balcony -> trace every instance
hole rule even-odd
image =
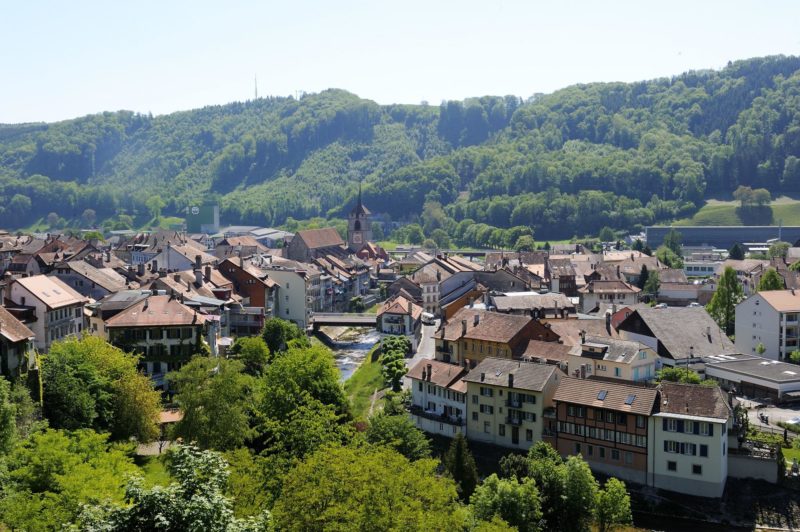
[[[461,426],[465,426],[465,420],[460,417],[455,417],[444,414],[428,411],[417,405],[411,405],[410,409],[410,413],[414,415],[435,421],[446,423],[452,425]]]
[[[548,418],[555,419],[556,417],[556,409],[553,407],[549,407],[544,409],[543,413],[543,417]]]
[[[521,426],[523,421],[522,418],[517,418],[507,417],[506,420],[506,424],[508,424],[514,426]]]
[[[544,437],[548,437],[555,438],[557,434],[556,431],[544,428],[543,430],[542,428],[542,436]]]
[[[509,399],[505,401],[505,405],[508,407],[517,408],[522,408],[522,404],[519,400],[513,399]]]

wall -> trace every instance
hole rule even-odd
[[[308,326],[308,304],[306,300],[307,294],[305,279],[300,275],[292,271],[272,270],[268,270],[269,277],[278,283],[275,300],[275,308],[274,315],[279,318],[292,321],[304,329]]]
[[[520,389],[495,386],[481,383],[468,382],[467,407],[467,435],[468,439],[516,449],[526,450],[542,438],[542,429],[545,423],[542,414],[545,407],[545,398],[541,392]],[[509,408],[506,403],[509,398],[509,392],[520,393],[532,395],[536,398],[534,404],[526,402],[512,409],[527,413],[532,413],[535,417],[534,421],[524,420],[516,427],[518,431],[518,443],[514,445],[512,438],[514,427],[506,421]],[[493,407],[493,413],[480,413],[480,404]],[[480,394],[480,387],[492,389],[493,393],[491,397]],[[485,432],[485,422],[489,422],[489,430]],[[500,434],[500,424],[504,427],[504,435]],[[473,412],[478,414],[474,420]],[[531,438],[527,439],[529,429]]]
[[[782,227],[776,226],[681,226],[674,229],[682,235],[682,245],[687,246],[694,246],[706,244],[716,247],[728,249],[735,243],[750,242],[765,242],[770,239],[777,238],[789,242],[794,242],[800,239],[800,226],[786,226]],[[651,226],[645,228],[647,246],[654,249],[662,244],[665,236],[673,228]]]
[[[763,344],[766,350],[761,356],[777,360],[780,352],[780,315],[773,307],[766,303],[760,295],[756,294],[737,305],[736,309],[735,346],[741,353],[750,354],[757,354],[756,349],[759,343]]]
[[[748,478],[764,480],[773,483],[777,483],[779,478],[779,467],[775,461],[771,460],[756,458],[750,456],[731,454],[728,461],[728,474],[730,478]]]

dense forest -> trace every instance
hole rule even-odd
[[[733,62],[721,71],[693,71],[678,76],[635,83],[598,83],[576,86],[526,99],[490,96],[432,105],[379,105],[339,89],[295,98],[265,98],[155,117],[121,111],[50,124],[0,125],[0,227],[21,228],[51,213],[75,221],[89,208],[98,220],[146,213],[148,199],[158,193],[167,204],[163,212],[180,215],[189,204],[218,198],[225,222],[273,225],[316,217],[341,218],[363,180],[365,201],[383,220],[418,222],[426,237],[448,238],[460,243],[501,245],[532,230],[537,240],[595,234],[601,226],[629,230],[690,215],[710,196],[728,195],[741,185],[766,188],[774,194],[800,192],[800,58],[779,56]]]

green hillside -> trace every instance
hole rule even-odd
[[[676,221],[673,225],[702,225],[706,226],[717,225],[780,225],[778,224],[800,226],[800,201],[783,198],[779,202],[774,202],[764,209],[743,213],[738,202],[722,202],[714,201],[705,205],[691,217]]]
[[[464,246],[513,245],[532,230],[539,241],[596,233],[604,226],[622,230],[693,217],[703,220],[732,220],[735,214],[713,204],[698,211],[706,198],[729,194],[740,185],[768,188],[774,195],[800,193],[800,58],[780,56],[733,62],[721,71],[699,71],[651,81],[578,85],[524,100],[514,96],[474,98],[435,105],[380,105],[339,89],[295,98],[265,98],[155,117],[127,112],[104,113],[52,124],[0,125],[0,228],[22,228],[49,217],[81,222],[85,226],[107,219],[109,227],[123,228],[152,217],[146,202],[156,194],[166,202],[163,214],[180,216],[188,206],[204,200],[218,199],[226,223],[281,225],[315,217],[340,218],[354,198],[358,182],[363,180],[365,201],[380,218],[420,223],[394,236],[398,240],[418,241],[421,237]],[[776,208],[785,223],[794,215],[791,207]]]

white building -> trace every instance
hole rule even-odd
[[[411,382],[412,402],[409,414],[417,427],[426,432],[451,437],[459,433],[466,435],[466,422],[467,418],[466,403],[467,385],[462,379],[468,372],[460,366],[433,360],[422,360],[409,370],[406,376]]]
[[[15,305],[31,308],[36,319],[26,324],[35,335],[35,347],[41,351],[47,352],[52,342],[73,334],[80,336],[84,327],[84,306],[87,301],[85,297],[75,291],[57,278],[43,275],[15,279],[8,292],[9,298]]]
[[[721,388],[663,382],[660,386],[659,411],[649,419],[652,426],[649,452],[652,461],[648,483],[658,488],[703,497],[722,497],[728,473],[728,438],[727,429],[732,426],[732,411]]]
[[[385,301],[377,313],[377,330],[384,335],[398,335],[405,336],[411,344],[412,352],[416,352],[422,331],[421,317],[424,309],[416,303],[402,290],[401,293]]]
[[[609,305],[616,304],[619,306],[627,306],[634,305],[639,302],[639,297],[641,290],[637,287],[620,280],[594,280],[578,290],[581,302],[582,312],[588,312],[604,303]]]
[[[791,352],[800,349],[800,294],[793,290],[764,291],[754,294],[736,306],[735,335],[735,344],[739,351],[746,354],[756,354],[776,360],[785,360]],[[763,353],[759,353],[759,345],[763,345],[764,349]]]

